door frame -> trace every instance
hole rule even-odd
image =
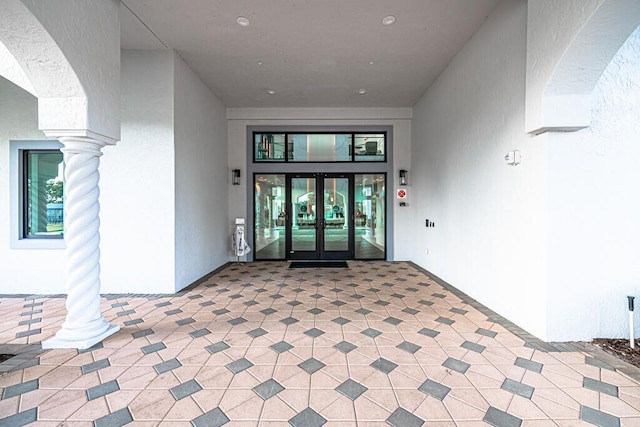
[[[239,187],[235,187],[229,184],[230,196],[230,225],[232,229],[235,217],[244,217],[246,221],[246,228],[254,231],[247,234],[247,242],[250,247],[255,248],[254,201],[255,195],[254,178],[256,174],[316,173],[322,171],[329,173],[341,173],[347,166],[350,173],[385,173],[387,189],[385,198],[386,216],[385,246],[386,260],[390,261],[394,259],[394,241],[393,226],[396,207],[395,194],[395,179],[398,172],[394,168],[394,125],[243,125],[246,139],[245,151],[242,156],[247,173],[242,175],[246,177]],[[253,157],[254,142],[253,137],[254,133],[277,133],[279,132],[307,132],[311,133],[320,132],[373,133],[387,132],[387,149],[386,162],[370,162],[286,163],[254,162]],[[247,263],[255,260],[253,251],[246,256]]]
[[[353,173],[293,173],[285,175],[285,189],[286,193],[285,202],[286,209],[285,232],[285,260],[346,260],[355,258],[355,217],[354,213],[355,203],[354,191],[355,183],[355,177]],[[297,212],[290,212],[293,206],[292,193],[293,187],[291,181],[296,178],[309,179],[315,179],[316,208],[315,225],[315,251],[293,251],[293,225]],[[344,218],[347,228],[347,251],[330,251],[325,249],[325,239],[328,228],[326,223],[324,205],[325,180],[333,178],[342,178],[348,180],[348,195],[347,214]],[[323,201],[321,206],[319,200]]]

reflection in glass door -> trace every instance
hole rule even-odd
[[[295,259],[314,259],[318,257],[317,232],[318,226],[317,215],[316,190],[317,182],[316,178],[311,176],[303,177],[291,177],[289,187],[290,191],[289,206],[288,212],[292,215],[289,229],[287,234],[289,237],[290,246],[288,258]]]
[[[350,179],[346,177],[326,177],[324,180],[324,200],[323,219],[322,226],[323,230],[324,252],[343,252],[346,254],[350,248],[350,223],[349,219],[350,209]]]
[[[285,227],[286,223],[285,190],[285,175],[267,174],[257,174],[255,178],[254,213],[255,235],[255,258],[264,260],[269,259],[285,259]]]

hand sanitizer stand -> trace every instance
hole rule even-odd
[[[235,224],[234,231],[232,237],[232,243],[234,252],[237,258],[237,264],[240,265],[240,257],[245,256],[251,251],[251,248],[247,245],[245,235],[245,222],[244,218],[235,218]]]

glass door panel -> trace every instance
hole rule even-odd
[[[255,258],[259,260],[274,259],[285,259],[285,227],[286,223],[285,208],[285,175],[265,174],[259,174],[255,176],[254,216],[255,232]]]
[[[315,177],[291,177],[290,182],[290,202],[289,211],[291,216],[290,229],[290,244],[289,257],[300,259],[300,256],[317,257],[318,247],[317,229],[318,225],[317,221],[316,190],[317,181]],[[302,252],[307,254],[299,254]]]
[[[342,177],[340,178],[324,178],[324,199],[323,220],[322,225],[323,231],[324,251],[349,251],[350,241],[350,223],[349,219],[350,207],[350,179]]]
[[[386,259],[385,245],[386,223],[386,209],[385,205],[386,195],[386,174],[355,174],[355,215],[355,259]]]

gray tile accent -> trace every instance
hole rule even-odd
[[[212,311],[212,313],[218,316],[223,315],[230,312],[230,311],[225,308],[221,308],[223,309],[219,309]]]
[[[111,366],[109,360],[106,358],[81,366],[81,371],[82,369],[82,374],[85,374],[97,371],[104,368]]]
[[[427,306],[432,306],[434,303],[431,301],[425,300],[422,300],[418,301],[419,304]]]
[[[161,342],[157,343],[155,343],[141,348],[144,354],[148,354],[159,351],[166,348],[165,344]]]
[[[27,316],[31,315],[38,314],[42,313],[42,309],[38,310],[35,310],[27,312],[25,312],[21,313],[21,316]]]
[[[42,320],[42,318],[33,318],[35,319],[30,319],[18,322],[18,326],[28,325],[41,322]]]
[[[405,341],[400,344],[396,346],[397,348],[410,353],[413,354],[415,353],[422,348],[421,346],[411,343],[407,341]]]
[[[371,338],[375,338],[383,333],[373,328],[369,328],[360,332],[362,334]]]
[[[369,389],[368,388],[355,381],[351,379],[348,379],[337,387],[336,386],[335,390],[352,400],[355,400],[365,392]]]
[[[398,367],[398,365],[388,360],[383,358],[380,358],[370,364],[370,366],[386,374],[388,374]]]
[[[352,351],[357,348],[357,346],[346,341],[343,341],[339,343],[332,347],[346,354]]]
[[[520,427],[522,423],[522,420],[512,415],[502,411],[494,407],[490,407],[482,420],[492,425],[498,427]]]
[[[584,377],[583,382],[583,387],[586,388],[618,398],[618,387],[614,385],[594,379],[588,377]]]
[[[337,300],[330,303],[333,305],[339,307],[347,304],[348,303],[341,301]]]
[[[379,301],[375,301],[374,304],[379,305],[384,307],[385,306],[389,305],[390,303],[386,301],[382,300],[377,300]]]
[[[28,410],[21,412],[11,416],[0,419],[0,426],[5,427],[18,427],[26,425],[37,421],[37,408],[33,408]]]
[[[440,332],[428,328],[424,328],[417,332],[417,333],[433,338],[440,334]]]
[[[351,322],[350,320],[343,317],[339,317],[332,320],[333,322],[338,324],[341,325],[341,326]]]
[[[433,293],[432,295],[433,297],[442,299],[446,298],[446,295],[438,293]]]
[[[222,341],[215,343],[204,348],[212,354],[214,354],[227,349],[231,347]]]
[[[382,321],[394,325],[398,326],[397,325],[403,322],[402,320],[394,317],[388,317]]]
[[[449,357],[442,365],[443,366],[463,374],[469,369],[470,365],[467,363],[460,360]]]
[[[207,329],[208,328],[203,328],[189,333],[190,336],[195,339],[209,334],[212,332]]]
[[[44,305],[43,304],[42,300],[41,302],[28,303],[28,304],[23,305],[23,308],[31,308]],[[123,304],[127,304],[129,303],[125,303]]]
[[[455,321],[451,319],[442,317],[439,317],[434,320],[437,322],[448,325],[451,325],[456,322]]]
[[[264,400],[267,400],[285,389],[283,386],[273,379],[270,379],[251,389],[259,396]]]
[[[312,357],[312,358],[308,359],[302,363],[298,364],[299,367],[309,374],[312,374],[325,367],[326,365],[320,361]]]
[[[295,307],[302,304],[301,302],[297,301],[293,301],[286,303],[291,306]]]
[[[361,308],[357,310],[354,311],[359,314],[366,315],[370,314],[372,311],[365,308]]]
[[[126,407],[108,415],[102,417],[94,421],[94,427],[119,427],[127,424],[133,422],[133,418],[128,408]]]
[[[261,313],[265,315],[269,315],[277,312],[278,311],[272,308],[268,308],[260,311]]]
[[[315,299],[319,299],[325,297],[322,295],[317,293],[309,296],[313,298]]]
[[[159,308],[162,307],[167,306],[172,304],[172,303],[168,301],[164,301],[166,302],[163,302],[155,304],[155,306]]]
[[[475,333],[492,338],[496,338],[494,337],[497,336],[497,332],[492,331],[487,329],[482,328],[478,328],[475,332]]]
[[[168,316],[170,315],[173,315],[181,313],[183,311],[180,309],[175,309],[164,312],[166,313],[164,314]]]
[[[16,338],[20,338],[37,334],[41,333],[41,329],[40,328],[36,328],[38,329],[29,330],[16,333]]]
[[[285,341],[281,341],[279,342],[274,344],[268,347],[277,353],[282,353],[294,347],[294,346],[290,344]]]
[[[240,294],[235,294],[228,297],[231,299],[236,299],[241,298],[244,296]]]
[[[506,378],[501,386],[501,389],[518,395],[527,399],[531,399],[535,389],[529,385],[518,382],[513,380],[509,378]]]
[[[253,366],[254,366],[254,364],[245,358],[240,358],[242,359],[237,360],[226,365],[226,366],[229,370],[235,374],[237,374]]]
[[[307,311],[307,312],[311,314],[316,315],[320,314],[324,312],[324,310],[318,308],[314,308]]]
[[[174,358],[158,364],[154,365],[154,368],[158,374],[161,374],[177,368],[182,366],[182,364],[175,358]]]
[[[154,331],[151,329],[146,329],[138,331],[132,333],[133,338],[135,339],[149,335],[154,334]]]
[[[191,424],[195,427],[219,427],[229,422],[229,419],[220,408],[215,408],[207,412],[192,420]]]
[[[419,289],[411,287],[408,287],[404,289],[410,292],[418,292],[419,290]]]
[[[86,390],[88,400],[93,400],[100,397],[107,395],[116,391],[120,390],[119,386],[116,380],[112,380],[108,382],[91,388]]]
[[[178,326],[182,326],[187,325],[193,323],[195,323],[195,321],[193,318],[189,317],[190,318],[181,319],[175,322]]]
[[[451,390],[452,389],[442,384],[436,382],[432,380],[428,379],[418,388],[418,390],[435,398],[441,401],[444,399]]]
[[[391,294],[390,296],[395,298],[399,298],[400,299],[405,298],[405,295],[404,294],[394,293],[395,294]]]
[[[2,395],[2,399],[6,399],[26,393],[35,390],[39,389],[39,385],[38,378],[30,381],[17,384],[9,386],[5,388]]]
[[[464,315],[468,313],[468,311],[466,310],[461,309],[457,308],[453,308],[449,311],[456,314]]]
[[[421,311],[411,308],[406,308],[402,310],[405,313],[409,313],[407,314],[413,315],[417,314]]]
[[[519,357],[517,357],[515,364],[517,366],[539,373],[541,373],[543,366],[543,364],[533,361]]]
[[[134,319],[126,321],[124,323],[125,326],[132,326],[137,324],[145,322],[142,320],[144,319],[138,318],[136,319]]]
[[[291,419],[290,418],[289,423],[294,427],[318,427],[324,425],[327,421],[327,420],[309,407],[304,410]]]
[[[269,333],[265,330],[261,328],[258,328],[247,332],[247,335],[251,336],[253,338],[257,338],[264,335],[265,335]]]
[[[193,379],[186,382],[173,387],[169,389],[172,395],[176,400],[180,400],[193,394],[203,389],[196,380]]]
[[[586,356],[585,360],[585,364],[597,367],[611,371],[615,371],[615,368],[605,362],[598,359],[592,357]]]
[[[604,412],[585,406],[581,405],[580,410],[580,419],[592,424],[603,427],[620,427],[620,420],[619,418]]]
[[[128,302],[119,302],[111,305],[112,308],[117,308],[122,307],[128,305]]]
[[[135,310],[131,309],[129,310],[127,310],[119,312],[117,314],[118,317],[122,317],[128,315],[134,314],[135,312]]]
[[[247,320],[242,317],[238,317],[240,318],[235,318],[228,321],[228,323],[229,323],[234,326],[247,322]]]
[[[475,343],[469,341],[465,341],[461,346],[463,348],[473,351],[477,353],[482,353],[486,348],[485,346]]]
[[[283,295],[279,294],[274,294],[269,297],[275,300],[285,297]]]
[[[303,333],[309,337],[316,338],[324,334],[325,332],[319,329],[314,327],[314,328],[308,330]]]
[[[290,325],[298,322],[300,321],[292,317],[287,317],[287,318],[280,320],[280,322],[285,324],[286,325]]]
[[[260,304],[258,302],[254,300],[250,300],[243,303],[243,305],[244,305],[249,307]]]
[[[400,407],[399,407],[384,421],[388,424],[394,427],[419,427],[423,425],[425,421],[406,410]]]

